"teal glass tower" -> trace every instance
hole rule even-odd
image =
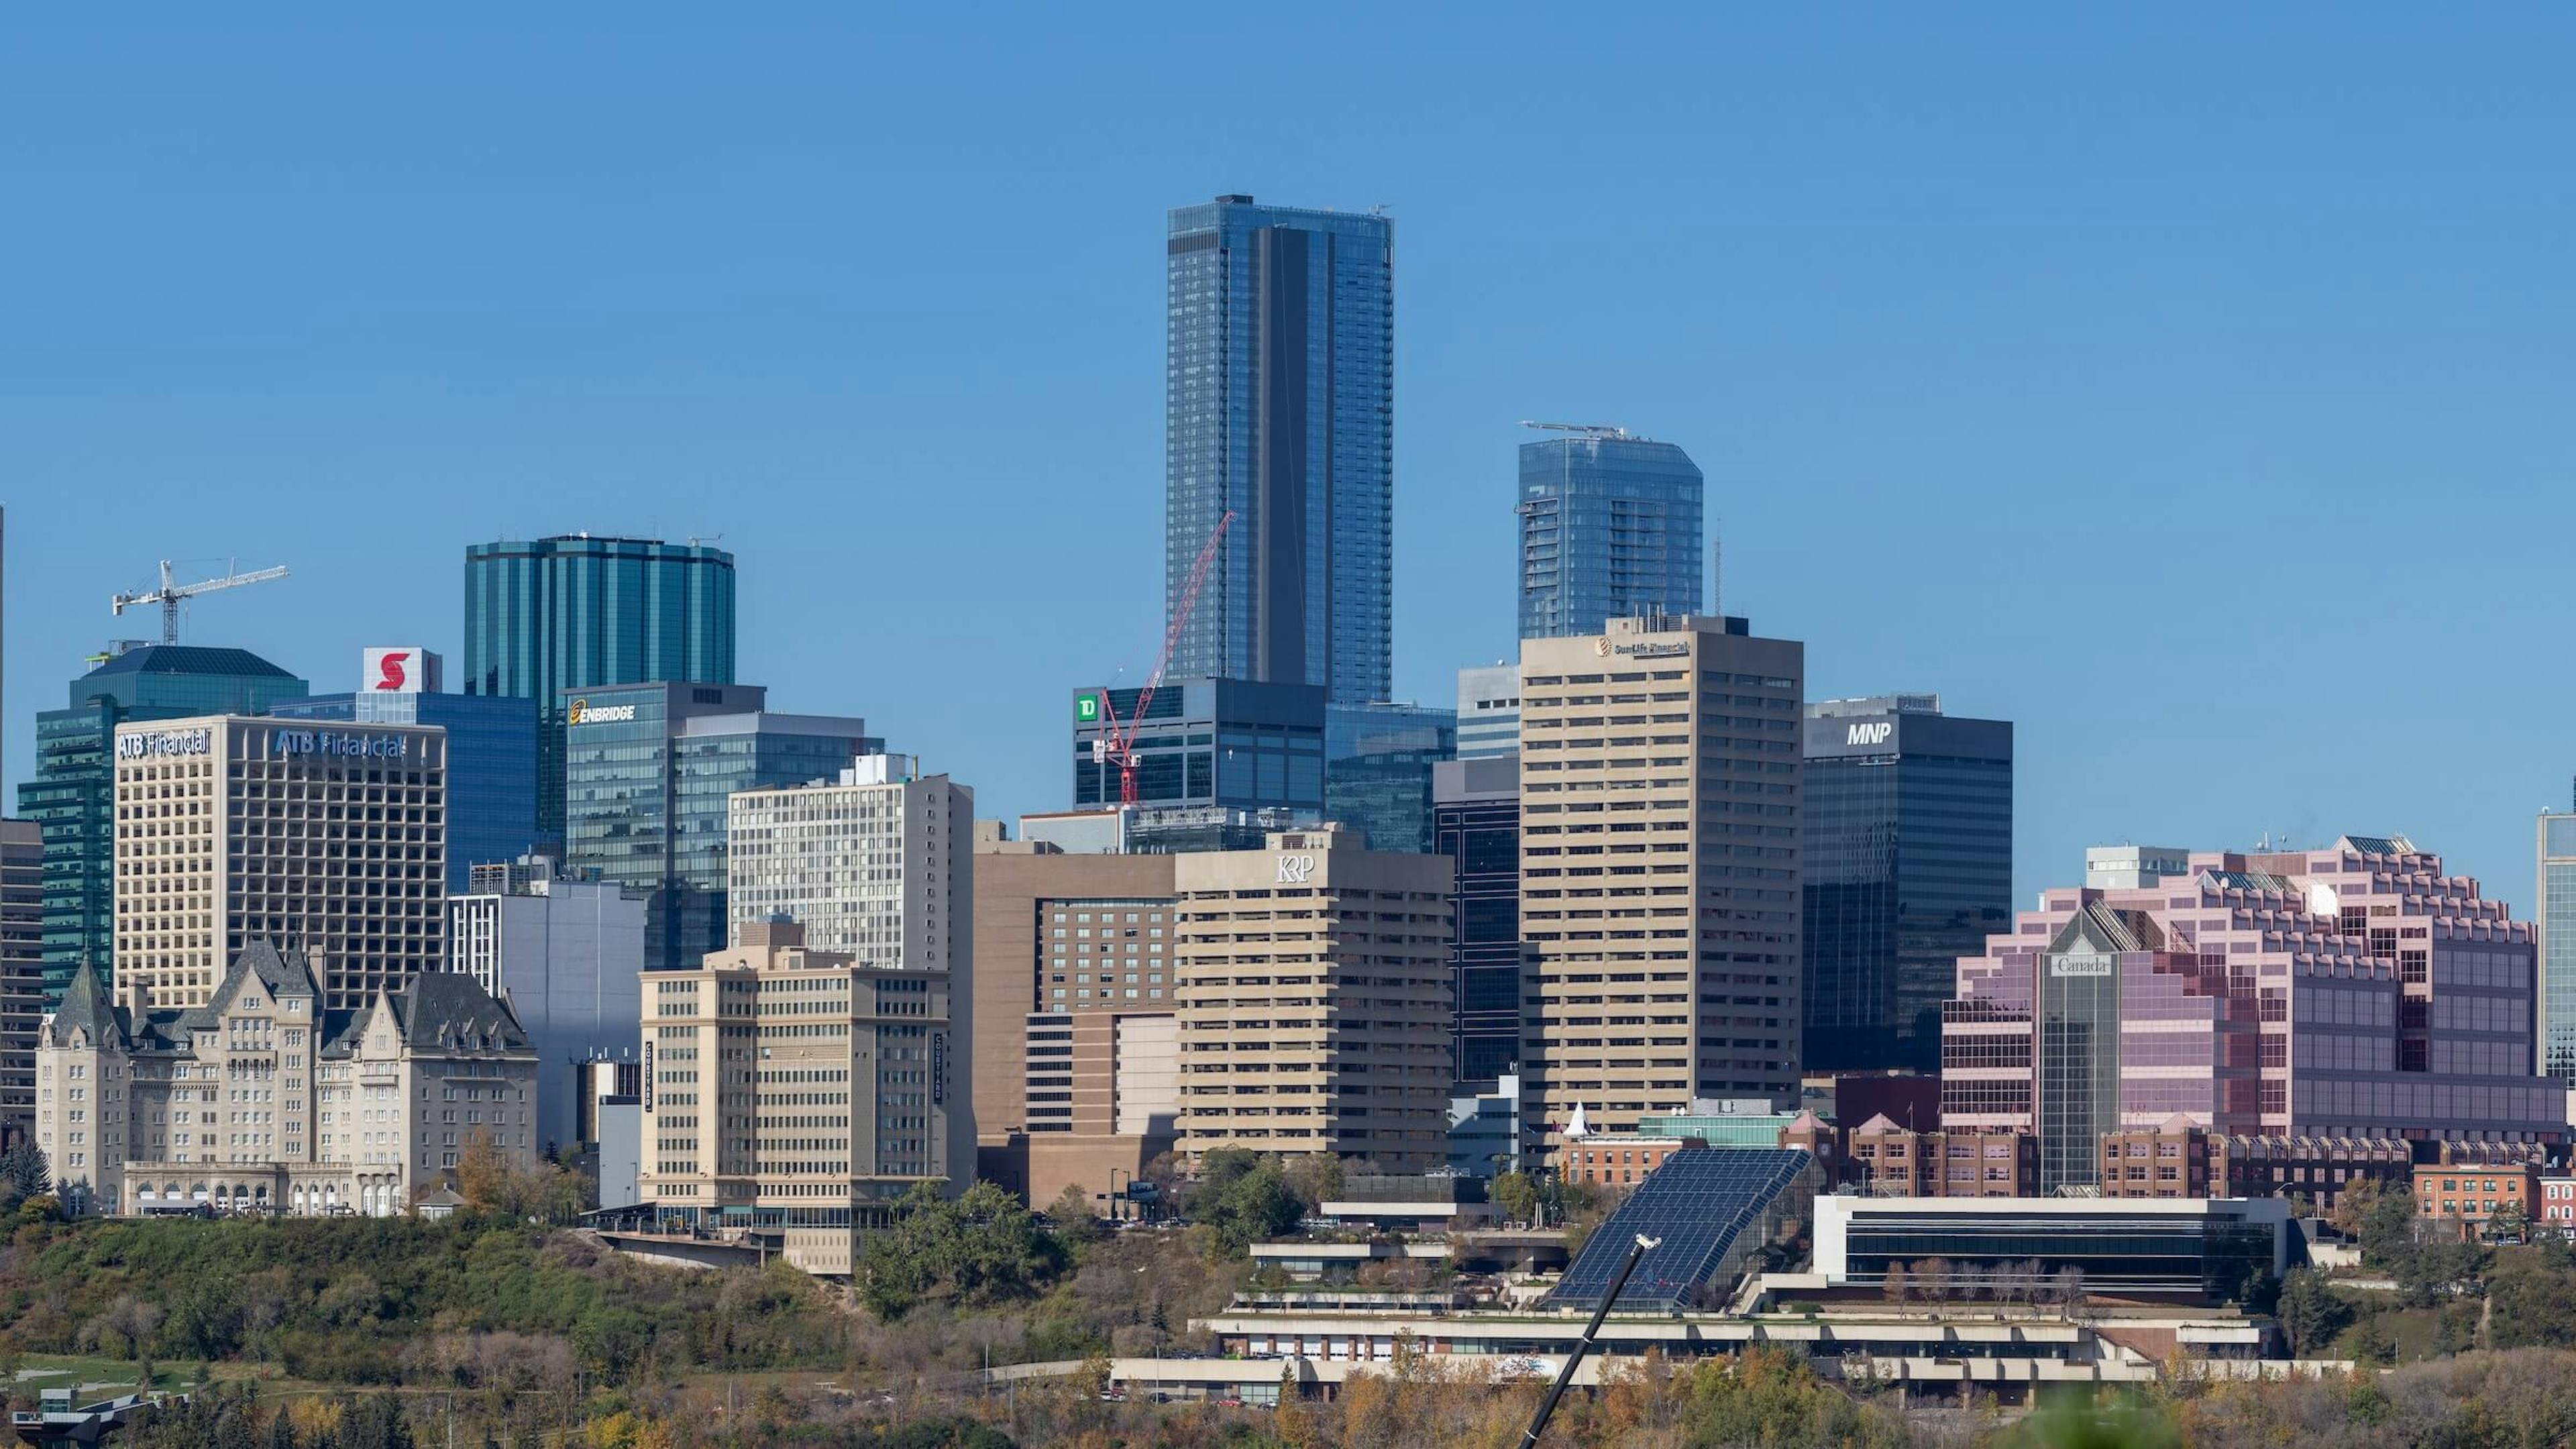
[[[1609,619],[1702,613],[1703,475],[1684,450],[1674,444],[1631,436],[1622,428],[1587,425],[1532,424],[1570,435],[1523,444],[1519,451],[1520,632],[1523,639],[1599,635]]]
[[[1170,212],[1167,251],[1167,613],[1176,612],[1200,551],[1229,510],[1235,515],[1175,648],[1173,674],[1325,686],[1332,703],[1383,701],[1391,694],[1392,554],[1392,226],[1385,216],[1256,205],[1251,196],[1229,195]]]
[[[42,842],[44,998],[50,1010],[85,957],[105,971],[112,967],[114,809],[112,748],[119,723],[218,714],[260,714],[275,703],[311,694],[308,682],[243,649],[141,644],[104,658],[69,686],[67,708],[37,714],[35,778],[19,787],[19,814],[38,825]]]
[[[563,690],[659,681],[729,684],[735,679],[735,562],[727,551],[704,545],[579,534],[469,546],[466,553],[463,693],[536,700],[540,715],[537,824],[540,836],[560,840],[565,822],[565,732],[562,710]]]

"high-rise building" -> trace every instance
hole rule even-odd
[[[1517,756],[1519,744],[1519,668],[1514,662],[1464,668],[1457,672],[1457,756],[1460,760]]]
[[[1898,695],[1814,703],[1806,709],[1803,838],[1804,1070],[1810,1073],[1896,1069],[1937,1072],[1942,1004],[1953,994],[1957,961],[2010,924],[2013,818],[2012,724],[1943,715],[1937,695]]]
[[[0,819],[0,1134],[22,1136],[33,1126],[35,1097],[34,1060],[38,1029],[45,1009],[43,943],[43,848],[39,827],[31,820]]]
[[[245,650],[137,643],[105,657],[69,687],[68,707],[37,716],[35,778],[19,787],[20,814],[38,824],[43,841],[44,1001],[51,1008],[83,960],[109,971],[114,945],[114,796],[112,742],[118,724],[219,714],[258,714],[277,702],[311,694],[309,683]]]
[[[832,779],[862,756],[883,752],[858,718],[777,714],[766,711],[763,687],[659,682],[585,690],[565,697],[566,864],[645,894],[647,902],[646,970],[682,969],[726,943],[729,801],[734,792]]]
[[[1435,849],[1453,861],[1454,922],[1451,950],[1453,1004],[1452,1060],[1459,1091],[1491,1083],[1514,1071],[1521,1058],[1522,948],[1520,931],[1519,760],[1514,756],[1443,762],[1435,774]]]
[[[1367,851],[1350,832],[1328,829],[1276,834],[1261,851],[1199,853],[1172,857],[1179,919],[1176,950],[1180,1076],[1179,1153],[1194,1160],[1221,1146],[1285,1155],[1330,1151],[1394,1174],[1434,1172],[1447,1160],[1452,1008],[1449,995],[1450,862],[1437,856]]]
[[[581,1135],[579,1063],[618,1052],[631,1061],[639,1049],[640,974],[644,964],[646,906],[639,893],[606,882],[565,877],[544,860],[537,869],[499,883],[503,888],[455,895],[448,900],[451,970],[472,976],[485,992],[507,997],[538,1055],[538,1136],[544,1145],[568,1149],[592,1139]],[[633,1200],[625,1197],[604,1204],[615,1207]]]
[[[267,718],[205,716],[120,726],[115,734],[115,950],[119,996],[157,1009],[202,1005],[222,982],[228,964],[258,941],[322,953],[324,1008],[351,1012],[445,964],[446,740],[437,727],[362,725],[332,729]]]
[[[1167,612],[1176,611],[1198,555],[1229,509],[1235,515],[1185,626],[1173,661],[1175,673],[1324,686],[1337,703],[1385,699],[1391,695],[1393,351],[1392,226],[1385,216],[1256,205],[1250,196],[1228,195],[1170,212],[1168,244],[1167,479]]]
[[[728,914],[734,936],[754,922],[785,918],[800,922],[810,949],[847,954],[861,965],[963,972],[971,961],[973,878],[973,791],[943,775],[923,776],[914,757],[875,754],[841,769],[837,782],[735,792],[729,806]]]
[[[538,845],[538,709],[534,700],[505,696],[478,696],[443,692],[440,656],[415,646],[365,649],[356,690],[283,701],[265,711],[279,718],[314,721],[437,726],[447,732],[448,893],[464,894],[475,865],[518,860]]]
[[[1073,805],[1078,809],[1113,809],[1122,802],[1121,766],[1107,756],[1103,741],[1134,726],[1138,805],[1151,810],[1214,805],[1238,810],[1285,809],[1320,812],[1326,803],[1324,690],[1301,684],[1261,684],[1240,679],[1169,679],[1157,689],[1140,724],[1134,715],[1142,690],[1085,688],[1075,691],[1072,703]]]
[[[1453,710],[1400,703],[1328,704],[1325,742],[1326,818],[1363,832],[1370,849],[1389,852],[1422,853],[1434,850],[1433,775],[1435,765],[1456,757],[1457,718]]]
[[[538,829],[549,840],[565,829],[565,691],[657,681],[726,685],[735,675],[735,573],[732,555],[711,546],[581,534],[473,545],[465,551],[464,694],[534,700],[540,710]]]
[[[332,967],[320,953],[281,952],[263,940],[236,954],[202,1005],[142,1008],[116,1003],[94,970],[80,970],[42,1033],[37,1055],[37,1139],[53,1166],[57,1187],[71,1211],[134,1214],[211,1210],[301,1215],[401,1215],[481,1138],[513,1166],[530,1167],[536,1160],[535,1056],[509,1007],[460,974],[434,972],[348,1008],[327,1005]],[[215,1110],[219,1080],[227,1101]]]
[[[962,1004],[946,971],[860,965],[847,954],[809,950],[796,922],[747,925],[738,944],[708,955],[693,969],[658,973],[645,981],[645,1162],[638,1186],[642,1201],[665,1227],[780,1228],[786,1261],[810,1273],[846,1276],[853,1268],[858,1230],[890,1220],[894,1201],[924,1182],[959,1191],[974,1179],[974,1138],[966,1058],[951,1046]],[[733,1040],[758,1040],[758,1070],[735,1070]]]
[[[1673,444],[1635,437],[1616,427],[1569,428],[1572,435],[1525,443],[1519,450],[1520,630],[1523,639],[1598,635],[1611,620],[1651,615],[1694,615],[1702,608],[1703,475],[1683,450]]]
[[[2534,1071],[2534,929],[2404,838],[2348,835],[2319,850],[2193,853],[2187,869],[2130,889],[2054,889],[1958,967],[1956,998],[1945,1009],[1942,1121],[1945,1130],[2022,1131],[2038,1137],[2041,1193],[2099,1187],[2104,1133],[2160,1128],[2178,1115],[2211,1133],[2286,1139],[2392,1138],[2545,1145],[2566,1140],[2565,1092]]]
[[[2536,928],[2539,940],[2539,1015],[2540,1071],[2576,1091],[2576,812],[2542,812],[2537,821],[2537,899]]]
[[[1767,1096],[1785,1106],[1800,1092],[1801,744],[1803,644],[1750,636],[1745,620],[1697,617],[1612,620],[1602,635],[1522,641],[1521,932],[1526,945],[1522,1070],[1534,1100],[1531,1129],[1561,1133],[1580,1106],[1595,1131],[1630,1131],[1643,1114],[1687,1112],[1694,1098]]]

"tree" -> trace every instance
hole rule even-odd
[[[1517,1171],[1498,1174],[1489,1185],[1489,1195],[1492,1201],[1503,1210],[1509,1220],[1518,1223],[1534,1223],[1540,1200],[1538,1187],[1527,1174]]]
[[[1046,1211],[1058,1231],[1065,1233],[1078,1241],[1086,1241],[1097,1237],[1100,1231],[1100,1217],[1088,1192],[1078,1183],[1067,1183],[1063,1190],[1049,1205]]]
[[[1890,1263],[1883,1276],[1882,1289],[1884,1297],[1891,1303],[1901,1304],[1906,1301],[1911,1291],[1910,1277],[1903,1263]]]
[[[2507,1200],[2489,1217],[2485,1230],[2488,1241],[2499,1243],[2520,1243],[2530,1234],[2531,1220],[2527,1210],[2521,1202]]]
[[[2275,1311],[2295,1357],[2315,1358],[2355,1319],[2352,1307],[2330,1289],[2324,1274],[2312,1268],[2298,1268],[2287,1274],[2282,1282]]]
[[[1345,1178],[1343,1165],[1338,1155],[1330,1152],[1311,1152],[1289,1159],[1282,1164],[1283,1179],[1309,1211],[1319,1209],[1322,1203],[1338,1197],[1343,1190]]]
[[[4,1178],[17,1197],[23,1199],[49,1194],[52,1190],[49,1162],[41,1148],[31,1141],[23,1140],[0,1154],[0,1178]]]

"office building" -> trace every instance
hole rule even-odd
[[[1523,1087],[1518,1077],[1506,1071],[1486,1083],[1462,1075],[1450,1098],[1447,1171],[1453,1175],[1487,1178],[1522,1170],[1525,1139],[1522,1112]]]
[[[276,702],[311,694],[309,683],[245,650],[128,642],[69,685],[67,707],[37,715],[35,778],[19,787],[20,814],[40,826],[44,857],[44,1000],[50,1009],[83,960],[112,972],[115,925],[113,737],[119,724],[219,714],[260,714]]]
[[[284,719],[349,723],[436,726],[447,732],[448,893],[465,893],[475,864],[517,860],[538,845],[538,710],[534,700],[505,696],[477,696],[442,692],[441,656],[418,647],[376,647],[364,651],[356,690],[279,702],[265,712]]]
[[[1193,1161],[1222,1146],[1285,1154],[1333,1152],[1395,1174],[1431,1172],[1445,1165],[1452,1009],[1448,992],[1451,864],[1441,857],[1368,851],[1349,832],[1327,829],[1276,834],[1261,851],[1205,853],[1172,857],[1179,919],[1175,951],[1181,1073],[1179,1152]]]
[[[2348,835],[2317,851],[2193,853],[2188,871],[2137,889],[2055,889],[1958,967],[1956,998],[1945,1008],[1942,1122],[1946,1129],[2031,1131],[2039,1140],[2042,1193],[2099,1189],[2100,1145],[2106,1133],[2162,1125],[2178,1114],[2225,1135],[2546,1144],[2566,1139],[2564,1091],[2534,1070],[2534,930],[2404,838]]]
[[[1122,804],[1122,767],[1111,755],[1108,741],[1133,733],[1138,806],[1147,809],[1189,809],[1212,806],[1241,811],[1283,808],[1318,817],[1326,804],[1324,691],[1311,686],[1260,684],[1240,679],[1168,679],[1154,693],[1140,725],[1135,715],[1142,690],[1085,688],[1073,694],[1073,806],[1078,810],[1113,810]]]
[[[971,903],[973,896],[973,791],[941,775],[920,775],[915,757],[875,754],[840,769],[836,783],[737,791],[729,804],[728,913],[734,934],[753,922],[783,917],[802,923],[810,950],[848,954],[860,965],[962,972],[971,958]]]
[[[564,877],[542,858],[537,870],[512,878],[507,868],[477,868],[505,888],[456,895],[447,901],[452,970],[472,977],[485,992],[507,998],[539,1058],[539,1143],[566,1150],[586,1141],[579,1118],[582,1091],[576,1077],[580,1063],[621,1052],[631,1060],[639,1050],[640,975],[645,959],[646,903],[638,892],[601,881]]]
[[[2543,812],[2537,822],[2536,926],[2540,956],[2540,1070],[2576,1093],[2576,812]]]
[[[861,965],[847,954],[808,950],[796,922],[749,924],[736,945],[707,955],[696,968],[656,974],[645,982],[645,1162],[637,1192],[665,1228],[723,1227],[777,1230],[788,1262],[810,1273],[846,1276],[852,1270],[858,1229],[890,1220],[893,1202],[921,1183],[959,1191],[973,1179],[973,1127],[965,1057],[951,1046],[960,1001],[947,971]],[[742,1047],[724,1044],[748,1038],[759,1043],[758,1071],[728,1067]]]
[[[638,1187],[642,1163],[643,1125],[643,1070],[640,1061],[630,1057],[598,1058],[580,1063],[575,1074],[579,1115],[577,1137],[598,1185],[596,1207],[611,1209],[639,1206],[642,1202]]]
[[[2116,845],[2087,848],[2085,887],[2096,890],[2137,889],[2151,886],[2164,876],[2190,873],[2189,851],[2173,847]]]
[[[1598,635],[1614,620],[1651,615],[1695,615],[1702,611],[1703,477],[1679,446],[1632,436],[1617,427],[1567,426],[1566,435],[1525,443],[1519,449],[1520,631],[1524,639]]]
[[[113,1000],[95,970],[80,970],[39,1038],[37,1133],[67,1207],[76,1212],[151,1214],[213,1209],[298,1215],[401,1213],[455,1170],[478,1138],[523,1169],[536,1161],[536,1057],[509,1008],[462,975],[434,972],[348,1008],[329,1005],[329,979],[364,974],[336,970],[322,952],[282,953],[263,939],[235,954],[216,986],[195,1005],[140,1008]]]
[[[1457,672],[1457,756],[1460,760],[1517,756],[1519,736],[1519,669],[1516,663],[1499,663],[1495,665],[1463,668]]]
[[[1391,222],[1383,216],[1256,205],[1250,196],[1229,195],[1171,211],[1168,242],[1167,481],[1167,612],[1176,612],[1196,559],[1228,510],[1234,515],[1177,643],[1175,673],[1325,687],[1335,702],[1377,701],[1391,695],[1393,351]]]
[[[1533,1130],[1561,1132],[1581,1106],[1594,1131],[1630,1131],[1645,1113],[1687,1111],[1695,1097],[1765,1096],[1789,1106],[1800,1094],[1800,800],[1803,645],[1751,636],[1744,620],[1691,617],[1613,620],[1601,636],[1525,640],[1522,647],[1521,912],[1525,957],[1522,1071],[1533,1095]]]
[[[1116,1198],[1157,1157],[1176,1146],[1179,1105],[1178,1020],[1170,998],[1149,1005],[1104,999],[1031,1014],[1025,1020],[1026,1055],[1023,1070],[1029,1120],[1025,1127],[1025,1196],[1043,1209],[1070,1186],[1094,1199]]]
[[[43,947],[43,849],[40,828],[33,820],[0,819],[0,1137],[21,1140],[33,1126],[35,1094],[34,1058],[38,1029],[46,1007]]]
[[[977,1123],[984,1147],[1000,1149],[1007,1134],[1024,1129],[1029,1121],[1023,1067],[1027,1059],[1025,1019],[1032,1013],[1120,999],[1124,975],[1137,974],[1138,1002],[1170,1009],[1173,965],[1173,857],[1168,854],[1070,853],[1044,841],[1004,839],[998,822],[981,822],[975,846],[972,941]]]
[[[1455,758],[1457,718],[1453,710],[1398,703],[1328,704],[1325,741],[1326,818],[1362,833],[1372,850],[1423,854],[1434,849],[1433,774],[1435,765]]]
[[[1943,715],[1937,695],[1902,695],[1815,703],[1806,710],[1803,811],[1803,1058],[1805,1071],[1939,1070],[1941,1004],[1951,997],[1957,961],[2010,924],[2013,817],[2012,724]]]
[[[1978,1197],[1874,1197],[1828,1194],[1813,1199],[1813,1271],[1830,1288],[1880,1289],[1891,1272],[1941,1258],[1953,1283],[1996,1284],[2019,1269],[2023,1286],[2032,1292],[2072,1271],[2084,1291],[2127,1299],[2176,1299],[2212,1305],[2241,1299],[2251,1284],[2287,1271],[2298,1232],[2285,1201],[2275,1198],[2158,1201],[2077,1196],[2006,1200]],[[1620,1226],[1615,1217],[1602,1230]]]
[[[463,690],[466,695],[528,699],[540,708],[538,833],[551,841],[565,829],[566,690],[663,681],[725,685],[735,681],[735,573],[732,555],[712,546],[580,534],[469,546],[465,562]]]
[[[435,727],[385,725],[317,726],[266,718],[205,716],[120,726],[116,731],[115,948],[119,997],[155,1010],[204,1004],[224,979],[227,964],[260,940],[322,953],[324,1008],[353,1012],[445,963],[445,735]]]
[[[566,863],[646,895],[646,970],[680,969],[726,944],[729,804],[734,792],[833,779],[860,757],[883,752],[859,718],[771,714],[763,687],[659,682],[590,690],[565,697]]]
[[[1450,954],[1453,1004],[1452,1057],[1458,1091],[1469,1091],[1515,1071],[1521,1057],[1522,944],[1520,926],[1519,763],[1517,755],[1446,762],[1436,765],[1434,850],[1452,861],[1453,929]]]

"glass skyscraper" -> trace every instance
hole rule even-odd
[[[2012,724],[1943,716],[1937,695],[1901,695],[1815,703],[1806,708],[1803,846],[1803,1058],[1807,1071],[1939,1070],[1941,1004],[1954,994],[1957,960],[1981,953],[1987,935],[2009,929],[2012,849]]]
[[[2576,812],[2544,812],[2538,819],[2537,923],[2539,938],[2540,1072],[2576,1089]]]
[[[1236,514],[1174,653],[1173,673],[1325,686],[1333,702],[1380,701],[1392,693],[1392,224],[1384,216],[1256,205],[1250,196],[1229,195],[1170,212],[1168,243],[1167,471],[1167,612],[1176,609],[1198,554],[1228,509]]]
[[[691,969],[704,954],[726,946],[728,799],[733,792],[829,780],[862,755],[882,753],[882,741],[866,736],[864,721],[853,718],[772,714],[765,710],[765,690],[759,686],[653,683],[566,693],[562,707],[567,737],[566,858],[574,869],[596,869],[603,881],[647,892],[646,970]]]
[[[533,699],[540,710],[538,829],[551,840],[564,830],[564,722],[559,712],[564,690],[660,681],[730,684],[735,672],[735,578],[733,556],[717,547],[627,538],[574,535],[468,546],[466,553],[463,694]]]
[[[514,862],[537,846],[538,710],[534,700],[428,692],[358,692],[282,702],[268,712],[280,718],[440,726],[447,734],[446,889],[450,896],[468,893],[470,872],[475,865]]]
[[[1458,718],[1455,711],[1407,703],[1328,704],[1325,737],[1325,816],[1362,831],[1370,850],[1428,854],[1434,850],[1433,766],[1457,757]]]
[[[1454,1022],[1452,1041],[1453,1074],[1460,1085],[1488,1083],[1515,1071],[1520,1060],[1522,966],[1519,762],[1517,755],[1442,763],[1435,770],[1434,848],[1456,861],[1452,951]]]
[[[114,930],[114,734],[119,723],[231,713],[260,714],[275,702],[310,695],[310,683],[243,649],[141,644],[108,657],[68,686],[68,707],[37,715],[35,778],[19,786],[20,815],[37,823],[42,839],[44,1000],[50,1010],[84,958],[110,971]]]
[[[1523,639],[1600,634],[1609,619],[1699,613],[1702,606],[1703,474],[1678,445],[1630,436],[1620,428],[1579,426],[1570,435],[1527,443],[1519,448],[1520,632]]]

